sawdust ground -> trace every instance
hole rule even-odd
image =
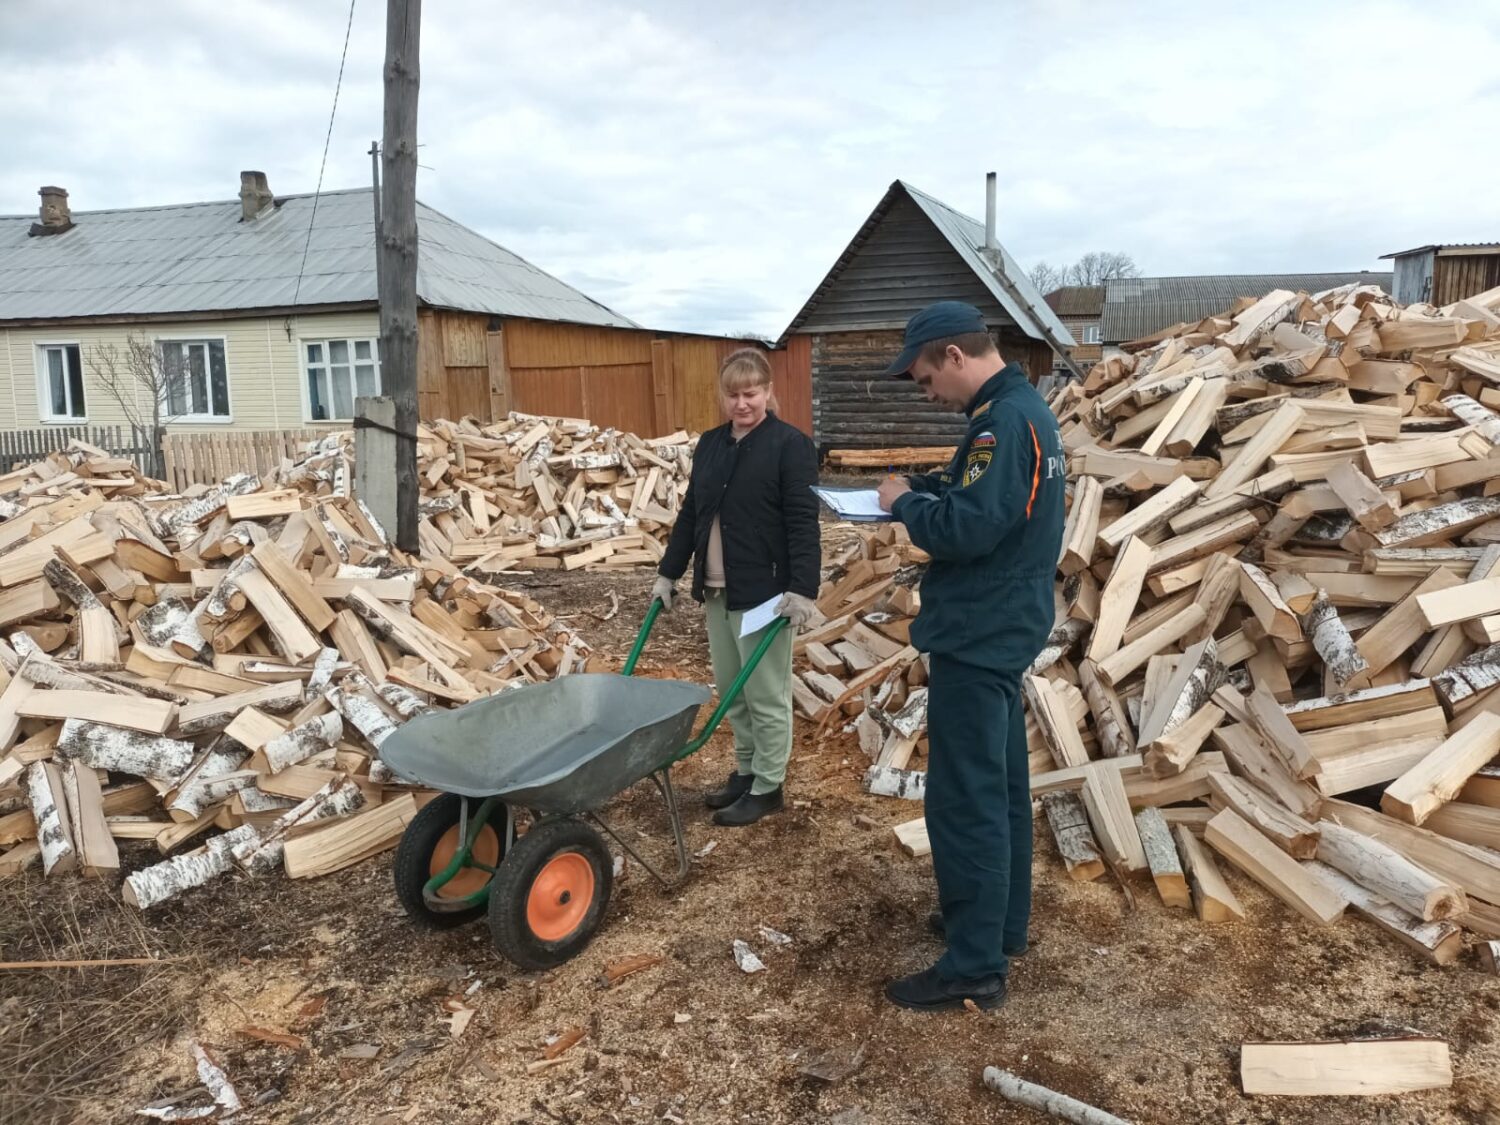
[[[750,830],[716,829],[694,797],[718,783],[730,760],[723,737],[679,768],[692,849],[718,842],[676,894],[666,894],[632,864],[617,889],[600,937],[576,960],[541,977],[519,973],[492,952],[483,923],[439,934],[414,930],[393,901],[388,856],[320,881],[233,879],[138,918],[119,904],[116,881],[41,880],[34,874],[0,883],[0,951],[6,959],[158,955],[180,959],[149,967],[0,974],[0,1125],[129,1122],[136,1107],[195,1085],[185,1043],[197,1036],[224,1065],[249,1107],[239,1120],[273,1125],[509,1122],[867,1123],[873,1125],[1041,1121],[982,1088],[981,1068],[997,1064],[1138,1122],[1427,1123],[1500,1121],[1500,1049],[1495,1040],[1500,981],[1464,963],[1435,969],[1357,919],[1320,930],[1232,874],[1250,921],[1211,928],[1161,906],[1148,886],[1136,886],[1133,911],[1115,885],[1070,883],[1044,834],[1038,834],[1033,951],[1013,968],[1010,1003],[997,1014],[920,1015],[892,1009],[879,995],[886,978],[928,964],[941,950],[924,926],[933,898],[929,863],[902,856],[887,830],[918,807],[860,793],[863,756],[842,736],[815,747],[803,725],[788,786],[797,807]],[[1237,1089],[1238,1046],[1243,1040],[1315,1038],[1407,1029],[1450,1041],[1456,1070],[1454,1089],[1378,1099],[1247,1099]],[[623,652],[634,635],[649,575],[546,575],[528,583],[605,651]],[[707,678],[701,615],[691,604],[661,621],[642,671]],[[613,813],[662,856],[668,840],[657,794],[647,785],[622,798]],[[588,1032],[554,1069],[527,1075],[548,1039],[574,1026]],[[644,952],[666,959],[606,990],[597,983],[604,965]],[[476,1011],[460,1039],[451,1038],[444,1002],[479,985],[464,1001]],[[734,938],[747,939],[769,968],[744,975],[730,953]],[[853,1072],[831,1084],[799,1073],[817,1057]],[[764,924],[793,937],[779,949],[757,933]],[[280,1044],[246,1036],[245,1027],[294,1037]],[[623,599],[619,615],[599,622],[608,609],[611,589]]]

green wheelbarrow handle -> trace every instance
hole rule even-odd
[[[766,652],[780,633],[789,623],[787,618],[778,616],[765,628],[757,647],[725,693],[704,727],[667,765],[680,761],[701,749],[718,727]],[[622,669],[622,675],[632,675],[651,630],[664,607],[660,598],[653,598],[632,648]]]

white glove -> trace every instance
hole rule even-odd
[[[664,576],[658,576],[651,590],[651,600],[661,599],[664,611],[670,612],[675,596],[674,581]]]
[[[778,616],[786,617],[796,631],[803,631],[821,616],[815,603],[810,598],[788,591],[777,604],[776,611]]]

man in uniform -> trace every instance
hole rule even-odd
[[[966,999],[987,1010],[1005,1001],[1008,958],[1025,952],[1031,893],[1032,822],[1027,747],[1019,679],[1043,647],[1054,621],[1054,579],[1064,528],[1065,463],[1057,421],[1019,366],[1002,359],[976,307],[946,300],[918,312],[907,325],[903,350],[887,373],[914,380],[928,398],[969,416],[967,432],[946,472],[886,480],[879,488],[881,505],[906,526],[912,542],[933,558],[921,587],[921,608],[911,630],[912,643],[929,654],[929,755],[924,808],[942,914],[933,922],[945,935],[948,949],[935,966],[888,983],[885,995],[899,1006],[922,1010],[958,1009]]]

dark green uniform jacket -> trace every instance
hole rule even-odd
[[[1054,581],[1065,521],[1065,460],[1057,423],[1049,407],[1013,362],[987,381],[967,408],[969,427],[953,461],[944,472],[911,477],[913,491],[896,499],[892,514],[906,526],[913,542],[933,558],[921,585],[921,609],[911,631],[911,642],[920,650],[1007,673],[1024,670],[1042,649],[1054,623]]]

